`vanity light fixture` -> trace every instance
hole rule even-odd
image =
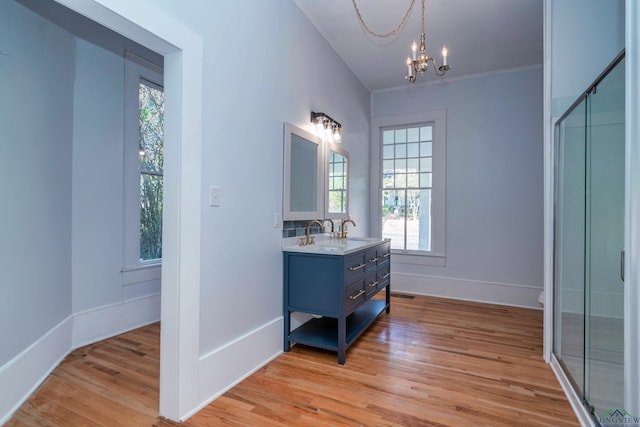
[[[316,113],[316,112],[311,111],[311,122],[315,124],[316,128],[316,134],[324,139],[333,139],[333,141],[338,143],[341,142],[341,124],[336,121],[326,114],[321,112]]]

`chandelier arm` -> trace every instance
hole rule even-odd
[[[444,76],[446,72],[446,70],[441,67],[437,67],[437,66],[434,60],[433,65],[434,65],[433,68],[434,73],[438,76]]]
[[[432,62],[433,68],[434,73],[438,76],[444,76],[449,69],[450,69],[450,65],[446,65],[438,66],[436,61],[435,58],[431,57],[427,60]]]
[[[399,24],[396,28],[389,32],[384,34],[379,34],[373,31],[366,25],[357,5],[356,0],[352,0],[353,5],[360,24],[367,32],[373,36],[381,38],[388,38],[393,36],[397,34],[404,27],[413,8],[416,0],[412,0],[407,11]],[[423,28],[424,26],[424,0],[422,0]]]

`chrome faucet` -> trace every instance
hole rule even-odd
[[[356,226],[355,222],[351,219],[346,219],[342,221],[341,226],[341,230],[338,238],[346,240],[347,238],[347,233],[345,229],[345,224],[348,222],[352,223],[354,227]]]
[[[319,221],[317,220],[313,220],[308,223],[308,224],[306,228],[306,239],[301,239],[300,245],[302,246],[311,245],[315,244],[314,240],[314,236],[310,236],[310,229],[313,224],[315,224],[319,225],[320,229],[323,230],[324,228],[323,224]]]

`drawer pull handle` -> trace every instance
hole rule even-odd
[[[378,281],[375,281],[368,284],[369,287],[374,287],[378,285]]]
[[[384,258],[388,258],[390,256],[390,252],[388,252],[384,254],[383,257]]]
[[[357,299],[359,297],[366,292],[364,291],[366,290],[362,289],[357,294],[349,296],[350,299],[353,300]]]
[[[352,271],[356,271],[360,269],[365,267],[367,265],[363,263],[356,266],[349,267],[349,270]]]
[[[390,275],[390,273],[387,273],[379,279],[383,280],[387,279]]]
[[[368,262],[373,263],[377,262],[379,259],[379,257],[375,257],[377,258],[369,259]]]

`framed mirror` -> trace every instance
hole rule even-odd
[[[302,129],[285,122],[284,182],[284,195],[283,220],[295,220],[322,219],[325,213],[324,204],[324,161],[322,139]]]

